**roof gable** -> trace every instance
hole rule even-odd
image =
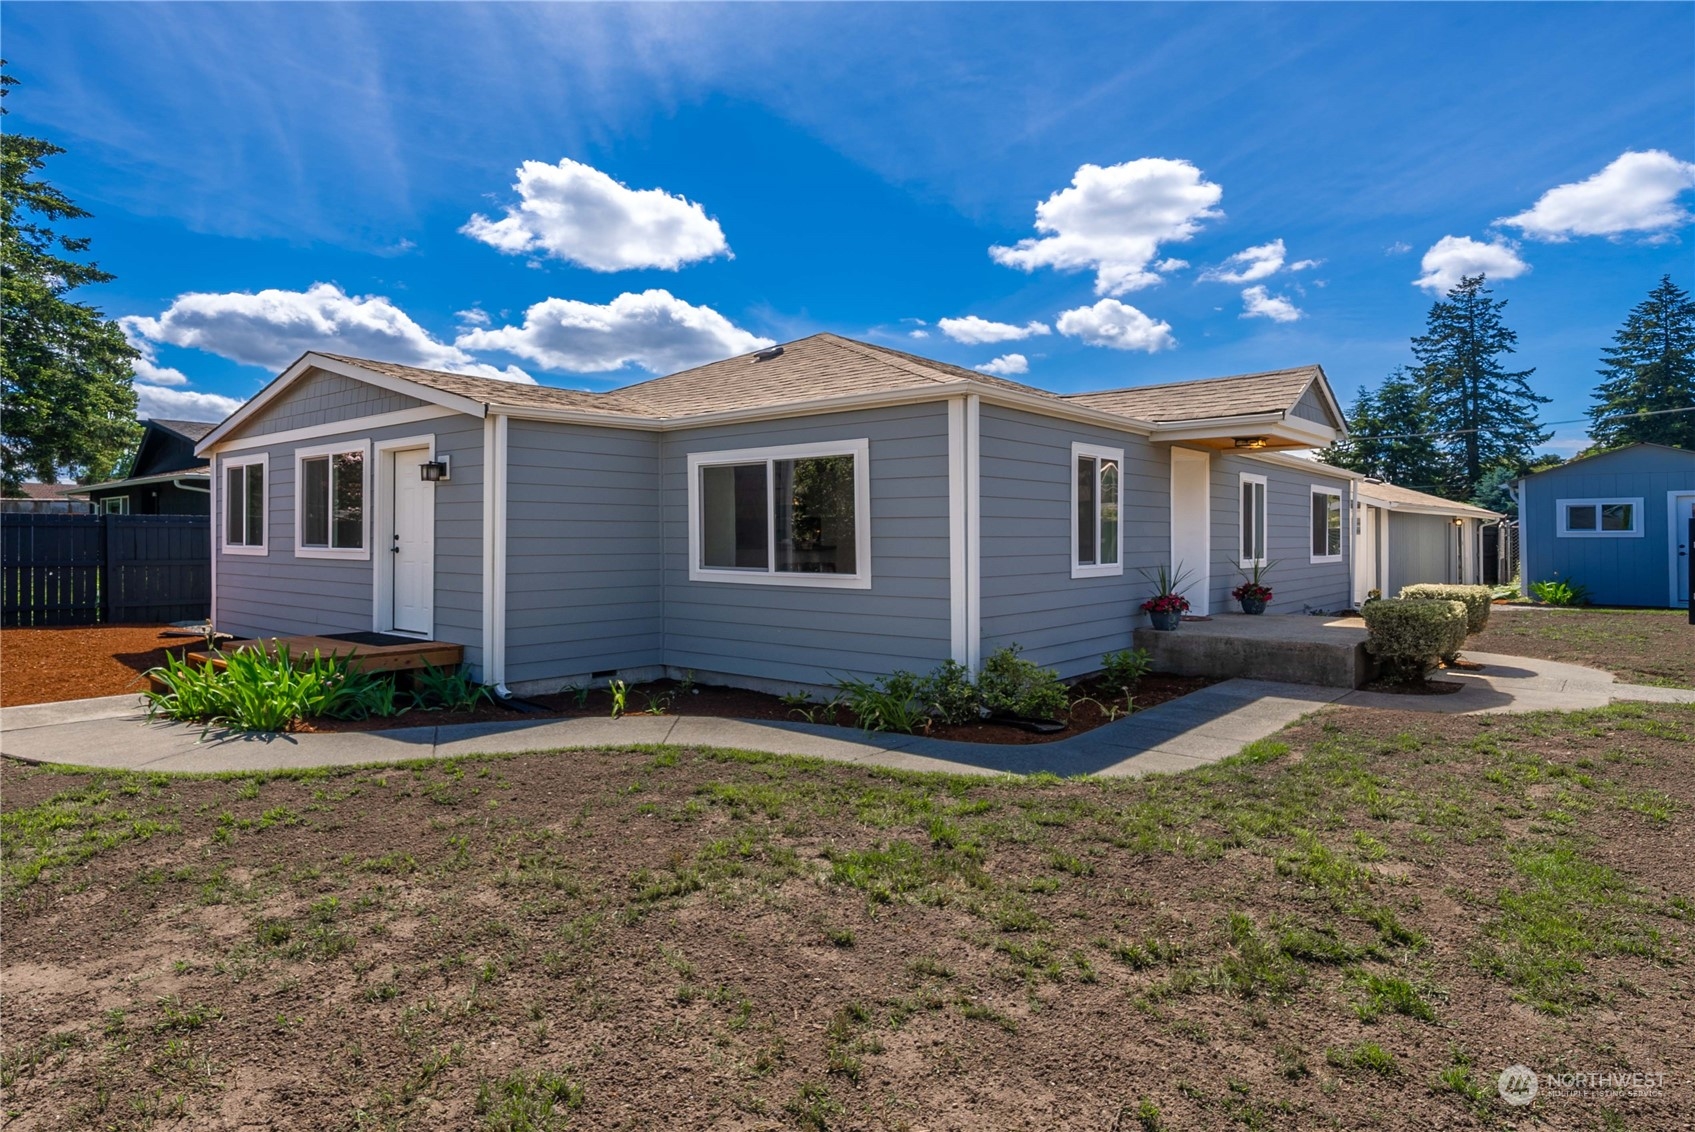
[[[1526,474],[1521,480],[1530,480],[1538,477],[1554,475],[1574,469],[1591,470],[1595,464],[1623,462],[1642,465],[1680,464],[1695,461],[1695,451],[1651,442],[1637,442],[1605,451],[1575,458],[1566,462]]]

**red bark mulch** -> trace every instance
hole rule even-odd
[[[37,628],[10,628],[0,631],[0,706],[17,706],[145,691],[144,671],[163,663],[167,647],[177,650],[202,645],[200,637],[167,637],[163,626],[104,625],[81,627]]]

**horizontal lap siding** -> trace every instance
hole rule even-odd
[[[1168,453],[1139,436],[987,405],[981,411],[980,458],[981,625],[983,655],[1016,642],[1025,656],[1068,677],[1097,670],[1103,653],[1129,647],[1134,626],[1146,621],[1137,608],[1149,587],[1140,573],[1165,563],[1170,550]],[[1076,442],[1122,448],[1126,455],[1120,507],[1124,529],[1124,572],[1123,576],[1072,579],[1072,445]]]
[[[949,575],[947,417],[944,403],[676,432],[664,437],[665,663],[679,668],[800,684],[827,684],[849,674],[881,674],[902,668],[925,672],[949,656],[951,635]],[[690,453],[857,439],[870,440],[872,588],[861,590],[689,581],[686,459]]]
[[[1388,532],[1388,597],[1397,596],[1404,586],[1419,584],[1444,584],[1456,581],[1458,574],[1458,552],[1451,518],[1438,515],[1425,515],[1385,511]]]
[[[598,671],[638,668],[660,663],[663,610],[660,587],[659,440],[656,434],[513,420],[508,438],[506,675],[508,682],[576,678]]]
[[[319,371],[303,378],[265,407],[261,415],[233,435],[248,437],[331,423],[423,406],[425,401],[336,374]]]
[[[1326,476],[1316,463],[1311,472],[1224,452],[1215,454],[1212,463],[1212,572],[1209,590],[1213,613],[1238,611],[1240,607],[1229,594],[1244,578],[1240,564],[1241,473],[1264,476],[1267,488],[1267,559],[1275,564],[1264,579],[1275,595],[1267,610],[1275,614],[1342,610],[1351,606],[1350,562],[1353,549],[1349,480]],[[1311,492],[1315,485],[1336,489],[1343,494],[1343,560],[1332,563],[1311,562]]]
[[[1666,606],[1671,602],[1672,534],[1668,525],[1668,496],[1670,492],[1695,491],[1695,453],[1646,447],[1624,450],[1532,476],[1525,482],[1521,511],[1522,555],[1527,583],[1559,579],[1586,586],[1595,604]],[[1630,538],[1558,537],[1558,499],[1639,497],[1643,499],[1642,536]]]
[[[233,555],[222,553],[224,514],[222,486],[213,518],[214,553],[218,577],[215,618],[218,630],[242,636],[369,631],[373,626],[373,560],[294,558],[294,450],[341,441],[384,440],[434,435],[437,454],[451,456],[452,478],[435,486],[436,522],[435,638],[465,645],[467,662],[481,669],[481,575],[482,421],[471,417],[455,416],[411,424],[337,434],[266,448],[268,555]],[[373,521],[370,528],[373,544],[383,541]],[[374,465],[369,483],[376,485]]]

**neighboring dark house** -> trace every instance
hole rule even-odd
[[[123,514],[179,514],[206,515],[210,513],[208,461],[195,455],[194,445],[216,427],[216,423],[154,419],[147,422],[127,475],[124,479],[70,489],[70,494],[88,497],[97,512]]]
[[[86,500],[65,498],[64,491],[71,489],[71,485],[26,482],[19,485],[21,494],[0,498],[0,513],[11,514],[88,514],[94,509]]]

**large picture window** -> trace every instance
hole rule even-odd
[[[223,548],[227,554],[265,554],[267,549],[266,537],[267,517],[265,475],[268,457],[264,454],[255,454],[224,461],[223,502],[224,527]]]
[[[1311,562],[1316,563],[1341,561],[1343,553],[1343,522],[1342,495],[1339,490],[1314,485],[1311,494]]]
[[[1267,563],[1267,481],[1263,475],[1241,473],[1240,477],[1239,566],[1246,568]]]
[[[837,443],[695,454],[690,455],[691,578],[702,580],[864,588],[870,584],[868,441],[858,440]]]
[[[1556,501],[1559,537],[1642,537],[1641,520],[1643,500],[1639,498],[1592,498],[1588,499],[1561,499]]]
[[[355,446],[338,445],[333,447],[297,450],[296,457],[296,556],[368,558],[366,543],[366,446],[362,443]]]
[[[1121,511],[1123,451],[1119,449],[1072,444],[1072,578],[1122,575],[1122,534]]]

